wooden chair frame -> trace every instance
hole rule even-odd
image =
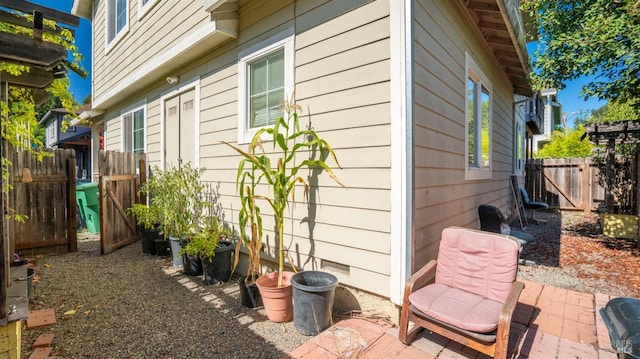
[[[406,284],[404,294],[399,329],[399,337],[402,343],[409,345],[417,333],[424,328],[448,338],[473,349],[477,351],[496,358],[503,359],[507,357],[511,320],[519,297],[525,285],[521,282],[515,281],[502,309],[498,325],[495,342],[488,343],[479,340],[473,337],[473,333],[462,329],[457,330],[450,326],[444,326],[434,321],[426,320],[416,315],[410,308],[409,295],[418,289],[426,285],[434,282],[437,264],[437,260],[432,260],[410,277]],[[409,321],[414,322],[415,326],[408,332]]]

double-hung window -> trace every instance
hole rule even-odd
[[[107,47],[109,48],[119,40],[128,30],[128,0],[107,0],[106,23],[106,39]]]
[[[248,50],[248,54],[241,53],[241,57],[239,61],[239,104],[238,143],[247,143],[258,129],[273,125],[276,119],[284,115],[282,105],[287,96],[287,91],[293,88],[293,36],[286,36],[280,34],[262,44],[258,44],[259,49],[252,48]]]
[[[467,158],[465,178],[469,180],[491,178],[491,172],[492,114],[492,87],[487,77],[483,73],[467,52],[466,57],[465,108],[466,130],[466,160]]]
[[[133,152],[137,154],[145,152],[145,131],[144,108],[141,108],[130,112],[124,113],[122,117],[123,135],[123,151],[128,152]]]

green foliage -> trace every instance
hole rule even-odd
[[[594,123],[615,122],[619,121],[640,119],[640,108],[636,108],[630,103],[619,103],[610,101],[605,105],[591,112],[591,116],[587,119],[587,123]]]
[[[162,213],[160,209],[156,205],[152,204],[148,206],[145,204],[135,204],[126,210],[126,214],[135,216],[137,224],[145,229],[152,229],[157,227],[161,223],[162,219]]]
[[[537,88],[564,88],[566,82],[584,75],[595,75],[597,79],[583,87],[582,94],[586,99],[592,96],[620,102],[632,101],[636,108],[640,107],[640,45],[640,0],[527,0],[522,2],[523,9],[529,12],[532,18],[537,18],[539,29],[539,44],[534,56],[537,73],[531,74]]]
[[[239,164],[236,181],[240,190],[241,202],[250,202],[243,205],[250,211],[252,206],[251,201],[258,199],[265,200],[272,208],[276,223],[276,233],[278,245],[278,269],[279,273],[278,286],[281,287],[283,283],[284,259],[284,221],[290,198],[293,199],[293,195],[296,184],[301,184],[307,189],[308,185],[307,181],[299,175],[300,170],[305,168],[310,169],[324,170],[339,185],[344,186],[333,171],[323,159],[315,159],[311,157],[296,163],[298,153],[306,151],[310,154],[318,153],[325,158],[329,156],[340,166],[334,152],[329,144],[311,129],[300,129],[298,114],[303,109],[293,101],[296,93],[292,93],[291,98],[284,101],[283,108],[286,116],[277,118],[273,126],[260,129],[255,134],[250,142],[248,151],[226,143],[244,157]],[[261,138],[265,134],[272,139],[274,149],[278,156],[273,163],[270,158],[264,151]],[[252,191],[256,187],[245,190],[250,186],[244,186],[247,178],[256,183],[264,183],[268,185],[271,196],[258,194]],[[245,171],[249,171],[252,175],[244,175]],[[251,221],[244,218],[245,225]],[[257,211],[256,216],[261,216]]]
[[[0,130],[2,138],[15,150],[22,150],[33,151],[37,158],[40,159],[48,153],[39,150],[43,144],[44,136],[35,134],[38,128],[34,99],[31,90],[14,87],[9,87],[8,98],[0,100]],[[79,64],[82,59],[82,55],[78,51],[73,34],[67,29],[63,29],[59,35],[42,32],[43,40],[61,45],[72,53],[73,59],[69,66],[79,72],[85,73]],[[69,86],[69,78],[56,78],[46,90],[49,94],[60,99],[62,106],[74,117],[76,104],[75,105],[72,95],[68,90]],[[0,73],[6,73],[15,76],[30,72],[30,66],[18,63],[0,61]],[[18,34],[33,38],[33,29],[0,21],[0,31],[14,34]],[[13,188],[8,184],[9,168],[13,164],[2,155],[2,187],[5,194]],[[9,209],[6,217],[24,221],[25,216],[15,213],[14,209]],[[56,22],[44,18],[44,27],[56,28]],[[33,21],[33,15],[16,15],[25,17],[28,21]],[[11,104],[10,108],[7,103]]]
[[[584,133],[584,126],[578,126],[578,128],[573,130],[569,129],[554,131],[550,142],[545,145],[534,154],[534,158],[556,158],[579,157],[583,157],[590,156],[592,145],[587,139],[581,141],[580,138]]]
[[[202,222],[198,231],[190,238],[180,252],[192,256],[198,256],[203,259],[207,259],[211,260],[215,255],[215,251],[218,247],[219,241],[230,238],[231,234],[231,230],[224,225],[224,214],[219,198],[218,188],[214,189],[211,185],[207,185],[204,195],[204,200],[205,214],[202,218]]]
[[[193,168],[189,162],[179,167],[170,167],[167,171],[162,171],[154,165],[153,174],[141,187],[141,191],[150,193],[152,204],[160,209],[162,217],[163,228],[166,235],[175,238],[187,238],[198,232],[201,220],[206,203],[203,197],[205,185],[199,180],[204,169]]]

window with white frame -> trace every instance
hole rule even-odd
[[[142,18],[155,4],[159,2],[159,0],[139,0],[138,18]]]
[[[128,0],[107,0],[106,23],[106,41],[107,45],[114,43],[121,38],[126,31],[128,31]]]
[[[123,114],[122,118],[123,136],[123,151],[125,152],[144,153],[145,149],[145,138],[144,109],[142,108]]]
[[[467,160],[465,178],[470,180],[491,178],[492,106],[492,87],[487,77],[483,74],[478,66],[467,52],[466,59],[465,119],[466,127],[466,156]]]
[[[284,36],[282,34],[258,45],[259,49],[251,48],[246,55],[242,53],[239,62],[239,94],[239,104],[238,143],[247,143],[258,129],[274,124],[277,118],[283,116],[282,104],[287,96],[287,90],[291,90],[293,86],[293,35]]]

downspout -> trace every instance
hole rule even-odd
[[[414,164],[413,155],[413,77],[412,44],[413,40],[412,23],[412,10],[413,0],[390,1],[390,64],[391,111],[390,115],[391,127],[391,184],[390,273],[390,300],[397,305],[401,305],[403,296],[404,284],[412,272],[413,244],[413,168]]]

